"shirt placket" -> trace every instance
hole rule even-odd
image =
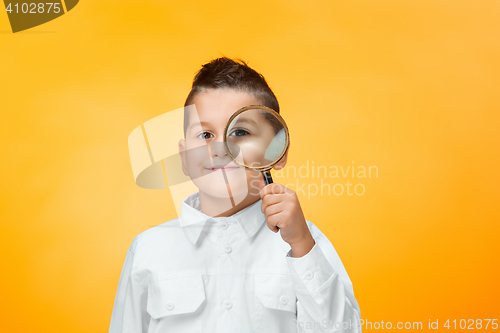
[[[231,218],[225,218],[217,221],[217,236],[216,240],[217,252],[217,272],[216,276],[217,296],[217,332],[228,333],[241,332],[240,321],[241,311],[240,307],[242,302],[241,297],[241,276],[235,273],[237,266],[235,247],[238,237],[241,233],[235,220]]]

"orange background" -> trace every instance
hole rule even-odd
[[[422,321],[426,329],[428,320],[499,318],[499,199],[500,21],[499,1],[337,1],[333,2],[275,1],[95,1],[84,0],[67,15],[25,32],[11,34],[6,12],[0,13],[0,68],[2,177],[0,247],[0,325],[2,332],[107,332],[120,272],[128,246],[138,233],[176,217],[168,190],[144,190],[135,185],[128,156],[127,137],[134,128],[157,115],[182,107],[192,79],[201,64],[217,56],[241,57],[264,75],[277,95],[292,137],[289,165],[301,166],[308,162],[328,166],[378,166],[380,177],[362,180],[367,190],[363,196],[316,196],[309,200],[301,194],[301,202],[307,218],[318,226],[334,244],[352,280],[363,318],[372,321]]]

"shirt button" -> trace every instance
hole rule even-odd
[[[281,296],[280,301],[280,302],[282,305],[286,305],[288,304],[288,300],[285,296]]]
[[[313,278],[314,274],[312,271],[307,271],[305,275],[305,278],[309,280]]]
[[[223,230],[227,229],[228,227],[228,223],[225,221],[221,221],[219,224],[219,228]]]
[[[226,253],[230,253],[232,251],[232,247],[230,245],[226,245],[224,246],[224,250]]]
[[[232,307],[232,303],[231,301],[226,299],[227,300],[224,300],[223,304],[226,309],[230,309]]]
[[[166,305],[166,309],[169,311],[173,310],[175,308],[175,304],[172,302],[167,302]]]

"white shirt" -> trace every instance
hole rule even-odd
[[[274,233],[267,226],[259,201],[229,217],[209,217],[200,211],[199,193],[187,197],[182,204],[182,216],[147,230],[135,237],[127,253],[119,282],[110,325],[109,333],[216,333],[251,333],[330,332],[361,332],[359,325],[360,311],[353,292],[352,284],[342,263],[330,241],[312,222],[306,221],[310,231],[316,243],[309,253],[299,258],[294,258],[289,244],[284,241],[279,233]]]

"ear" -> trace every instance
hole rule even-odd
[[[278,170],[282,169],[286,164],[287,163],[287,159],[290,148],[290,142],[287,151],[283,157],[278,163],[273,166],[273,169]]]
[[[189,176],[187,167],[186,156],[185,151],[186,153],[185,145],[185,141],[184,139],[180,139],[178,144],[179,152],[180,158],[181,156],[182,167],[183,173],[187,176]]]

